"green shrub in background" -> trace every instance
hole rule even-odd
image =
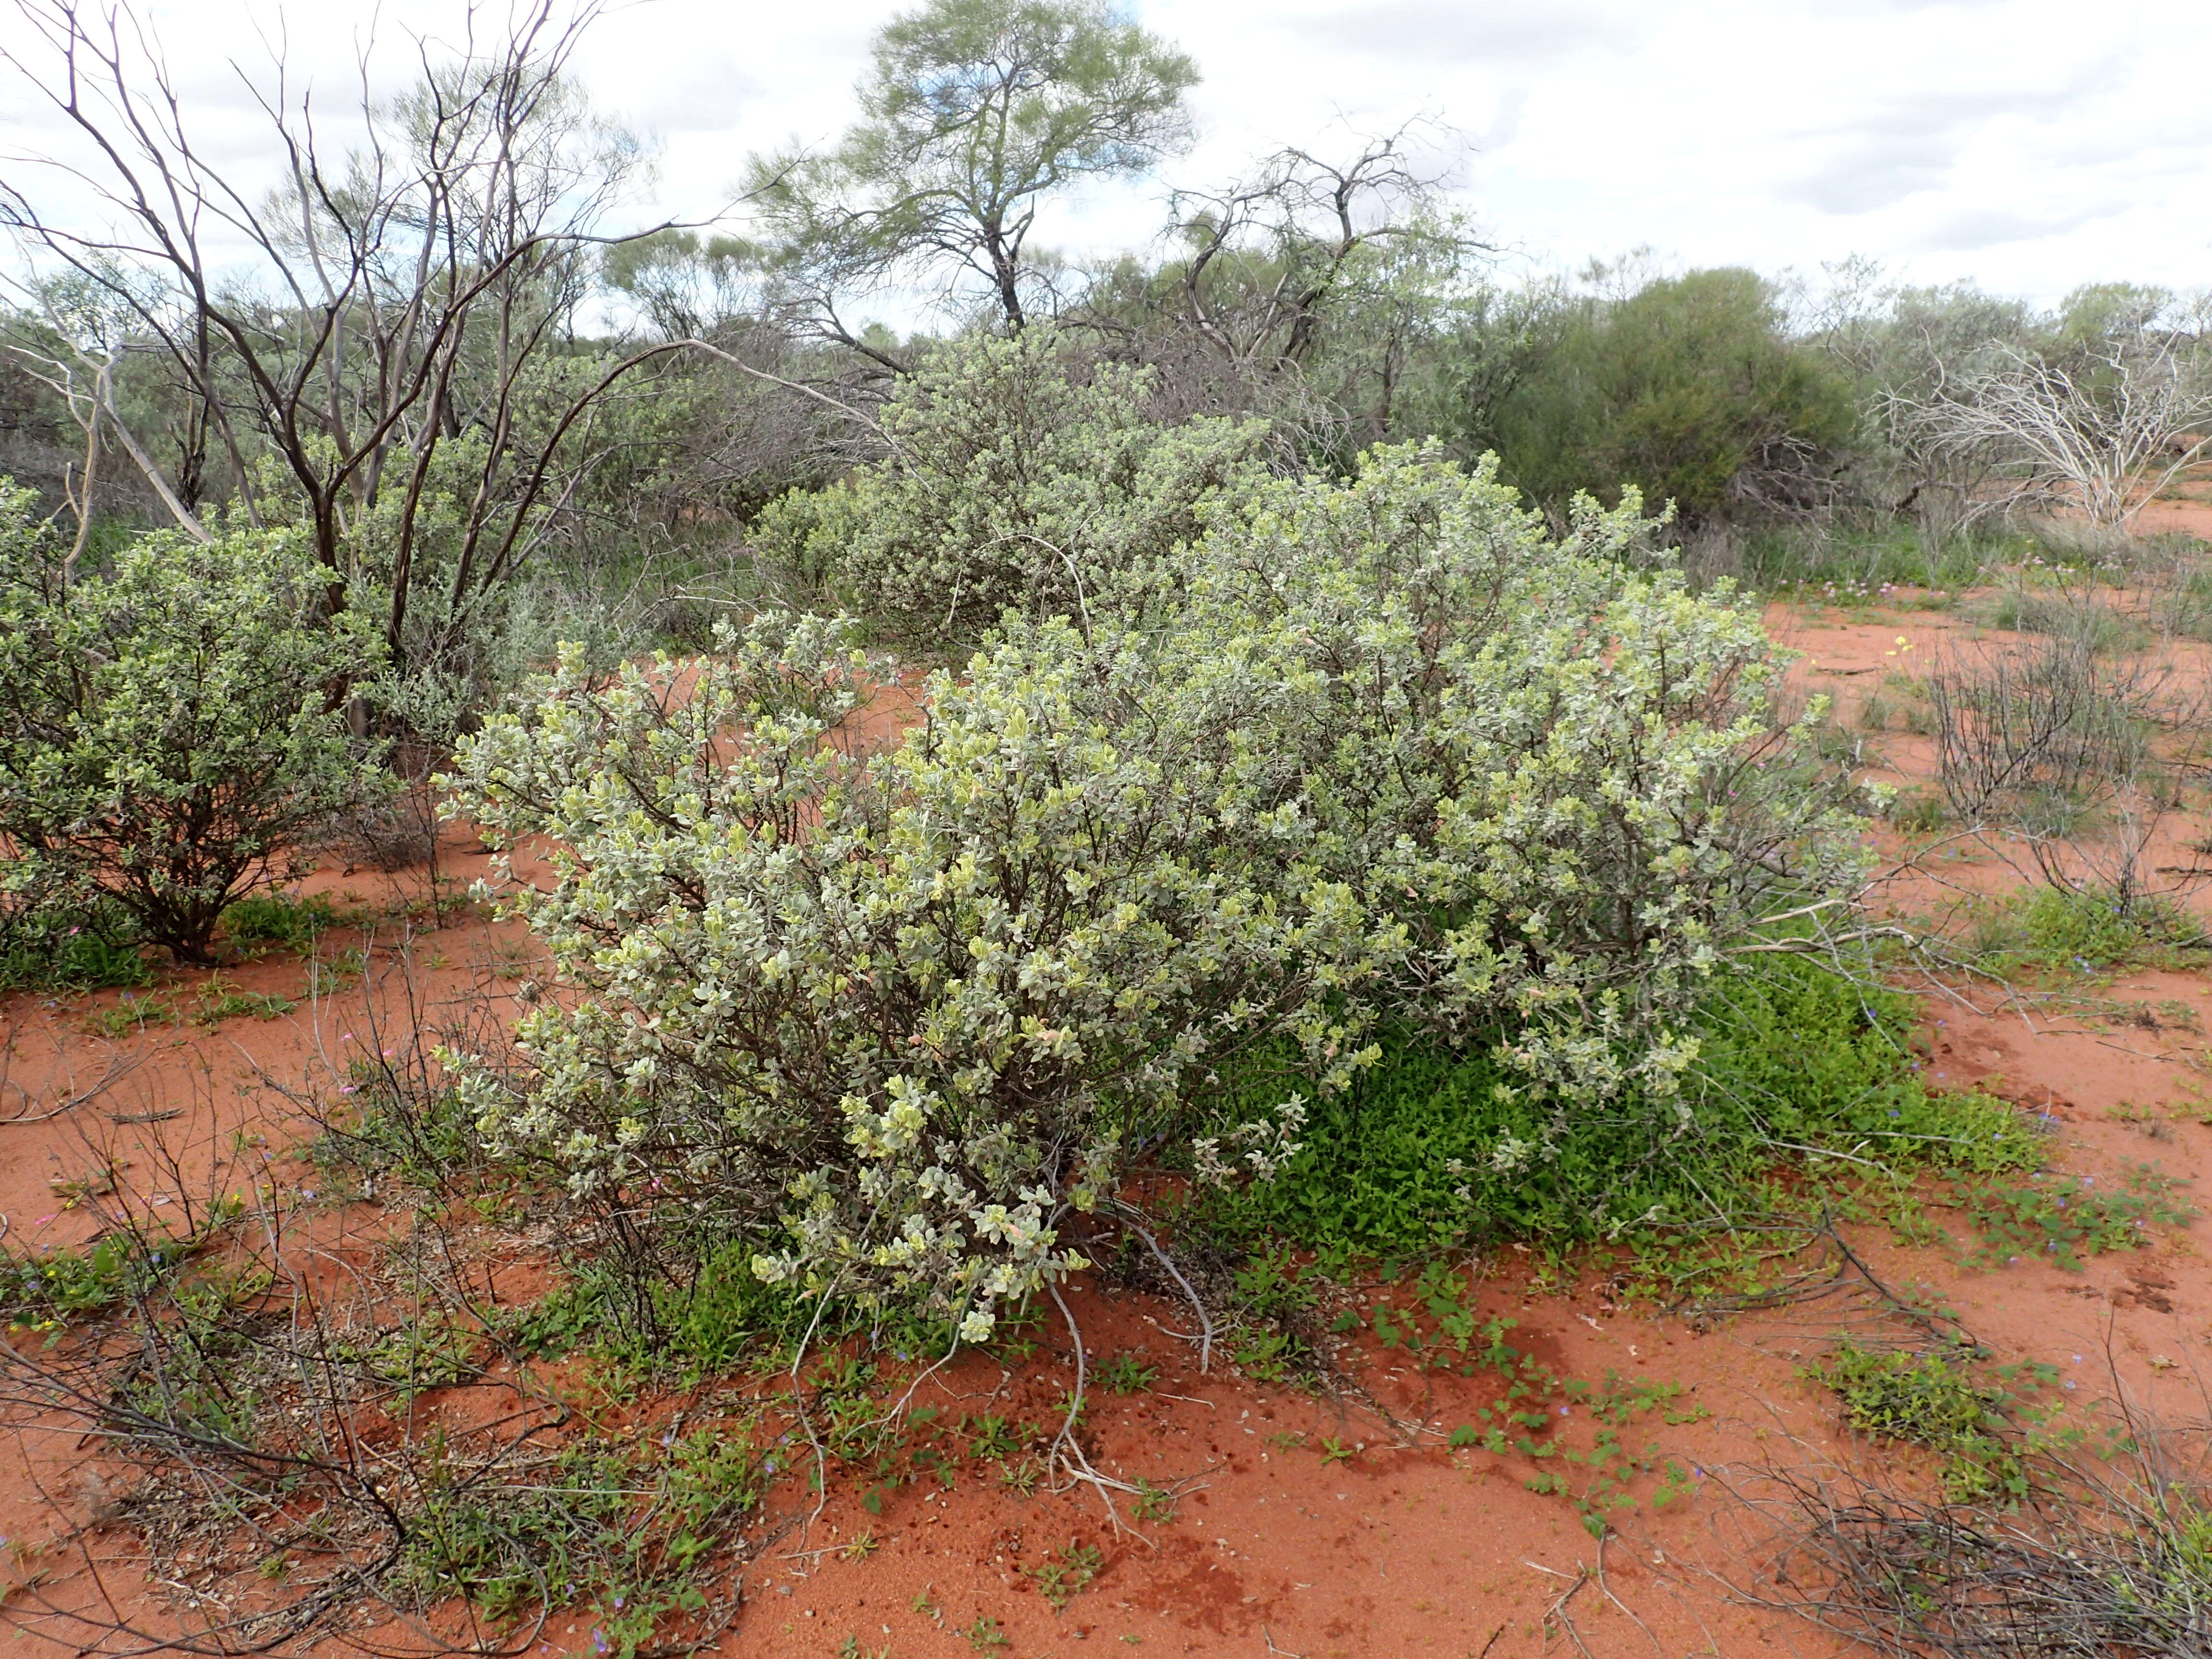
[[[892,454],[821,492],[796,492],[772,503],[757,518],[749,538],[759,558],[800,590],[835,593],[867,618],[882,639],[926,655],[968,649],[1010,608],[1033,616],[1110,611],[1123,585],[1157,578],[1174,549],[1200,534],[1199,508],[1218,495],[1247,490],[1264,476],[1265,423],[1207,417],[1167,428],[1146,416],[1147,371],[1109,362],[1079,364],[1041,326],[1009,337],[975,336],[942,348],[921,372],[902,380],[880,417]]]
[[[204,545],[169,532],[142,538],[117,556],[112,572],[65,577],[60,550],[35,520],[30,492],[0,484],[0,836],[58,891],[119,908],[144,935],[188,961],[209,961],[212,933],[227,905],[294,873],[306,842],[332,815],[380,784],[377,768],[349,736],[341,706],[347,688],[374,671],[380,658],[374,627],[352,613],[325,614],[327,574],[289,534],[232,529]]]
[[[1583,489],[1612,500],[1626,484],[1638,487],[1649,500],[1670,501],[1691,522],[1717,514],[1735,501],[1789,500],[1814,485],[1829,458],[1854,437],[1857,422],[1849,385],[1818,352],[1790,339],[1775,287],[1750,270],[1717,268],[1655,281],[1620,300],[1589,299],[1561,307],[1522,374],[1485,407],[1468,410],[1468,444],[1500,455],[1504,477],[1556,514]]]
[[[561,848],[556,886],[513,897],[577,993],[538,1004],[517,1028],[523,1071],[462,1066],[471,1115],[498,1151],[540,1160],[583,1197],[658,1195],[695,1223],[755,1243],[764,1279],[927,1310],[981,1340],[1002,1310],[1079,1264],[1060,1239],[1068,1212],[1107,1202],[1141,1139],[1189,1127],[1185,1103],[1246,1053],[1289,1051],[1326,1101],[1384,1054],[1377,1036],[1411,1022],[1435,1038],[1496,1033],[1498,1078],[1523,1105],[1529,1157],[1570,1141],[1585,1117],[1632,1113],[1693,1125],[1699,1107],[1680,1087],[1706,980],[1767,914],[1856,878],[1858,826],[1806,757],[1808,727],[1777,728],[1765,702],[1782,665],[1753,615],[1624,561],[1646,530],[1635,511],[1579,507],[1570,537],[1555,541],[1504,485],[1412,450],[1371,453],[1354,481],[1279,481],[1179,557],[1137,626],[1011,620],[964,672],[933,681],[927,719],[881,753],[851,755],[829,738],[871,690],[842,624],[766,616],[713,660],[630,668],[607,683],[570,661],[523,711],[495,715],[459,752],[456,805],[507,846],[542,835]],[[1279,1097],[1273,1111],[1186,1145],[1201,1175],[1266,1174],[1297,1152],[1307,1101]]]

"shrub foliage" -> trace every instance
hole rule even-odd
[[[1188,1106],[1231,1061],[1273,1045],[1331,1095],[1375,1060],[1386,1017],[1449,1035],[1494,1034],[1502,1086],[1541,1102],[1537,1133],[1629,1091],[1686,1114],[1677,1080],[1697,1051],[1686,1022],[1706,977],[1771,910],[1849,878],[1855,820],[1810,782],[1802,726],[1778,726],[1768,703],[1780,662],[1751,613],[1626,559],[1644,532],[1633,501],[1609,514],[1585,502],[1559,540],[1494,480],[1412,450],[1374,453],[1353,482],[1279,481],[1184,552],[1146,611],[1114,622],[1012,617],[958,677],[937,675],[919,725],[872,750],[854,738],[871,685],[846,623],[765,617],[708,662],[634,667],[604,683],[568,662],[522,711],[494,717],[459,756],[457,804],[507,845],[544,836],[556,847],[550,886],[512,890],[577,992],[541,1003],[519,1028],[529,1074],[482,1068],[466,1084],[480,1127],[503,1147],[546,1158],[580,1193],[678,1199],[760,1243],[754,1267],[766,1279],[933,1309],[980,1340],[1006,1306],[1080,1264],[1062,1238],[1068,1214],[1106,1204],[1140,1142],[1193,1129]],[[1202,1174],[1268,1174],[1296,1152],[1305,1102],[1293,1094],[1265,1116],[1187,1147]]]
[[[765,508],[751,530],[757,553],[799,586],[829,586],[859,610],[882,639],[932,654],[969,647],[1010,607],[1036,616],[1108,605],[1124,586],[1158,577],[1175,549],[1197,537],[1203,503],[1259,482],[1267,424],[1208,416],[1170,428],[1147,417],[1148,370],[1109,363],[1079,366],[1042,327],[1009,337],[980,336],[945,347],[921,373],[902,380],[880,417],[891,456],[820,492],[794,492]]]
[[[351,613],[325,614],[327,573],[291,534],[234,529],[204,544],[170,532],[141,538],[119,553],[112,573],[67,579],[60,550],[34,520],[30,493],[0,484],[0,835],[48,884],[121,908],[147,937],[191,961],[207,961],[216,924],[228,904],[292,874],[294,856],[334,811],[374,785],[375,769],[350,737],[338,702],[345,688],[374,669],[380,657],[374,629]]]

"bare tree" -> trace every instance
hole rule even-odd
[[[1431,124],[1421,121],[1366,141],[1349,161],[1330,162],[1304,149],[1286,148],[1265,160],[1252,177],[1218,191],[1182,191],[1174,198],[1175,230],[1188,250],[1176,272],[1178,308],[1186,324],[1231,363],[1278,368],[1305,364],[1313,357],[1328,318],[1348,287],[1373,275],[1377,252],[1455,253],[1484,246],[1443,219],[1437,210],[1443,174],[1419,168],[1408,153],[1410,138]]]
[[[595,246],[619,240],[601,228],[647,160],[635,137],[592,113],[568,71],[599,0],[565,12],[536,0],[484,39],[473,5],[457,52],[412,41],[420,79],[404,97],[380,101],[369,92],[374,40],[361,51],[359,100],[343,119],[343,143],[277,56],[270,84],[247,83],[283,163],[280,187],[258,198],[199,146],[157,40],[125,0],[15,0],[21,25],[0,56],[77,134],[82,161],[37,157],[0,182],[0,219],[36,252],[103,293],[130,318],[126,349],[157,353],[200,409],[247,515],[303,522],[331,572],[329,605],[345,607],[362,577],[385,597],[385,629],[394,659],[440,654],[465,634],[480,602],[531,556],[571,479],[562,457],[595,402],[658,346],[610,361],[562,364]],[[34,175],[59,178],[94,194],[108,222],[91,227],[46,210],[33,195]],[[181,525],[193,516],[140,447],[140,464]],[[428,583],[433,615],[423,630],[409,625]],[[132,441],[110,400],[105,429]],[[242,246],[252,274],[228,278]],[[256,464],[275,459],[274,483]]]
[[[8,341],[6,348],[25,365],[31,376],[59,396],[69,417],[83,434],[82,461],[61,480],[64,496],[77,526],[72,546],[60,569],[61,580],[71,583],[92,533],[103,453],[103,433],[111,433],[180,528],[203,544],[210,538],[192,509],[140,442],[117,406],[117,372],[131,346],[132,310],[116,298],[128,285],[128,276],[111,268],[97,283],[73,273],[28,287],[27,291],[48,328],[46,339]]]
[[[2021,505],[2061,504],[2078,508],[2099,528],[2126,528],[2142,507],[2212,447],[2212,435],[2200,430],[2212,417],[2212,383],[2200,341],[2178,331],[2146,326],[2067,352],[1997,343],[1984,367],[1940,376],[1924,393],[1903,398],[1895,411],[1897,423],[1922,447],[1955,463],[1979,461],[1990,484],[1966,509],[1970,517]]]

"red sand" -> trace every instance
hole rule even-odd
[[[1547,1619],[1560,1599],[1589,1654],[1832,1654],[1844,1645],[1802,1622],[1735,1602],[1712,1577],[1740,1568],[1728,1480],[1784,1453],[1842,1451],[1834,1396],[1799,1375],[1836,1329],[1818,1309],[1742,1316],[1702,1330],[1667,1314],[1615,1308],[1600,1284],[1530,1291],[1526,1258],[1508,1251],[1483,1267],[1480,1310],[1519,1320],[1511,1340],[1565,1375],[1677,1383],[1700,1419],[1669,1425],[1652,1412],[1626,1432],[1696,1473],[1687,1501],[1625,1516],[1602,1553],[1567,1502],[1525,1489],[1533,1464],[1443,1443],[1498,1388],[1488,1379],[1426,1378],[1371,1340],[1346,1363],[1378,1402],[1426,1429],[1413,1444],[1373,1410],[1196,1367],[1176,1305],[1082,1285],[1072,1297],[1093,1359],[1139,1350],[1160,1370],[1151,1392],[1093,1395],[1089,1444],[1100,1471],[1180,1492],[1172,1519],[1118,1527],[1089,1493],[1019,1497],[968,1463],[949,1492],[902,1486],[872,1515],[843,1482],[811,1526],[788,1533],[744,1573],[742,1613],[714,1650],[734,1656],[1006,1654],[1012,1659],[1123,1651],[1334,1659],[1404,1655],[1533,1656],[1560,1644]],[[0,1005],[15,1052],[0,1116],[68,1095],[127,1061],[108,1091],[52,1119],[0,1125],[0,1206],[14,1246],[82,1243],[89,1226],[49,1185],[91,1173],[112,1147],[117,1179],[149,1205],[219,1189],[271,1191],[301,1203],[314,1176],[284,1151],[301,1128],[256,1077],[297,1086],[334,1079],[366,1032],[357,993],[273,1019],[156,1029],[112,1042],[85,1035],[84,1019],[117,1003],[115,994]],[[2148,1160],[2191,1180],[2212,1172],[2212,1076],[2205,1042],[2212,987],[2196,975],[2141,973],[2099,991],[2112,1007],[1929,999],[1928,1063],[1939,1082],[1987,1086],[2051,1121],[2059,1167],[2102,1176]],[[1984,1272],[1868,1227],[1850,1231],[1855,1247],[1890,1283],[1931,1285],[2002,1358],[2047,1361],[2087,1400],[2123,1388],[2134,1404],[2190,1416],[2212,1331],[2212,1269],[2200,1251],[2201,1223],[2069,1273],[2034,1260]],[[65,1602],[90,1589],[64,1538],[100,1540],[112,1501],[70,1436],[30,1437],[0,1453],[0,1528],[8,1571],[47,1571],[44,1593]],[[1808,655],[1795,678],[1850,705],[1964,625],[1954,613],[1776,613],[1777,635]],[[507,1000],[529,969],[527,935],[474,915],[414,941],[418,988],[433,1000],[483,987]],[[974,1358],[929,1384],[916,1403],[1041,1419],[1073,1374],[1053,1331],[1018,1374]],[[1056,1613],[1025,1571],[1079,1540],[1103,1552],[1103,1573]],[[239,988],[299,995],[307,968],[282,954],[222,970]],[[419,895],[420,873],[322,880],[380,904]],[[589,1616],[556,1614],[542,1634],[544,1653],[592,1652]],[[1893,732],[1876,740],[1899,777],[1925,776],[1926,744]],[[1956,873],[1984,891],[2017,880],[2000,862],[1971,859]],[[115,1579],[129,1605],[158,1620],[161,1590]],[[483,860],[455,842],[447,866],[473,876]],[[167,976],[187,1006],[205,974]],[[844,1552],[864,1532],[876,1546],[862,1560]],[[392,1006],[398,980],[383,978],[374,994]],[[386,1226],[366,1205],[337,1212]]]

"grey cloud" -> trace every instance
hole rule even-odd
[[[1790,180],[1782,191],[1784,199],[1838,214],[1858,214],[1882,208],[1921,191],[1939,187],[1977,132],[1991,120],[2018,114],[2047,125],[2094,94],[2100,74],[2097,65],[2078,65],[2065,84],[1965,91],[1941,88],[1863,101],[1848,120],[1802,131],[1795,137],[1822,152],[1820,161]]]
[[[2062,235],[2091,221],[2120,210],[2122,204],[2113,204],[2100,208],[2085,207],[2058,214],[2030,215],[1998,208],[1970,208],[1944,216],[1915,239],[1918,247],[1932,252],[1971,252],[2000,245]]]
[[[1853,215],[1875,210],[1916,192],[1939,185],[1948,172],[1951,155],[1917,146],[1900,146],[1887,155],[1870,145],[1799,177],[1783,192],[1784,199],[1833,214]]]
[[[1615,8],[1591,0],[1566,0],[1566,3],[1534,5],[1524,0],[1376,0],[1373,3],[1340,8],[1324,15],[1285,20],[1288,29],[1323,46],[1390,58],[1417,58],[1425,63],[1494,63],[1530,65],[1561,61],[1596,50],[1619,50],[1639,43],[1651,30],[1651,8]]]

